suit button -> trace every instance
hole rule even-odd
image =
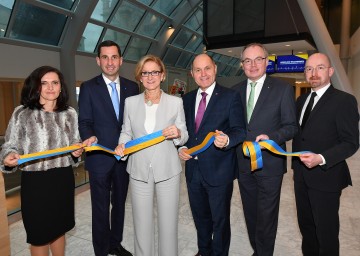
[[[247,129],[248,132],[251,132],[251,129]]]
[[[305,141],[305,139],[303,138],[300,140]]]

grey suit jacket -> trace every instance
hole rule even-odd
[[[127,171],[133,179],[148,182],[149,172],[152,171],[154,176],[155,182],[166,180],[180,173],[182,169],[176,146],[183,145],[188,139],[188,134],[186,126],[182,99],[174,96],[169,95],[163,92],[159,104],[156,115],[156,122],[154,132],[161,130],[171,125],[175,125],[181,132],[181,137],[176,140],[167,140],[134,153],[129,156],[127,167]],[[125,99],[124,118],[122,129],[119,140],[119,144],[147,135],[144,124],[145,120],[145,112],[144,93]],[[174,144],[178,141],[177,145]]]

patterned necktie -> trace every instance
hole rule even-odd
[[[111,97],[112,103],[118,120],[119,116],[119,100],[118,93],[116,89],[116,82],[112,82],[108,85],[110,85],[112,89],[111,93]]]
[[[202,95],[202,99],[200,101],[197,112],[195,120],[195,133],[197,133],[201,122],[206,108],[206,98],[207,94],[206,92],[202,92],[201,95]]]
[[[313,107],[314,102],[314,98],[317,96],[316,92],[312,92],[311,97],[305,110],[303,116],[301,126],[301,128],[305,128],[304,127],[308,119]]]
[[[248,100],[247,107],[247,117],[248,123],[250,119],[254,108],[254,101],[255,91],[255,87],[257,83],[256,82],[252,82],[250,83],[251,89]]]

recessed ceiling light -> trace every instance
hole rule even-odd
[[[292,45],[288,44],[284,46],[289,47]]]
[[[231,51],[233,50],[228,50],[229,53],[233,52]]]

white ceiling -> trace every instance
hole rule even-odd
[[[293,41],[277,43],[268,44],[264,44],[270,55],[288,55],[302,53],[306,53],[310,51],[316,50],[313,46],[306,41],[304,40],[301,40],[297,41]],[[240,58],[243,47],[232,47],[234,48],[212,49],[211,51],[229,56],[234,57]]]

